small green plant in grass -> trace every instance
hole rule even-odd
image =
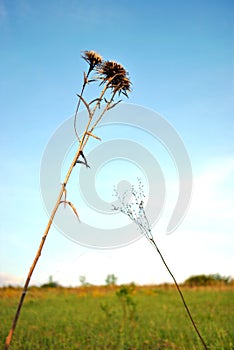
[[[131,285],[124,285],[120,286],[119,290],[116,291],[116,296],[117,296],[122,308],[122,316],[123,314],[122,321],[122,329],[126,328],[127,323],[129,324],[131,328],[134,328],[136,322],[138,318],[136,307],[136,303],[133,298],[132,295],[135,289],[135,285],[133,284],[129,284]]]
[[[116,291],[116,295],[118,298],[121,305],[122,311],[122,319],[119,330],[120,344],[120,349],[130,349],[130,348],[127,343],[130,343],[130,338],[132,342],[134,330],[136,326],[137,319],[138,319],[136,307],[136,302],[133,300],[132,295],[133,290],[130,286],[126,285],[122,285],[118,291]]]
[[[103,312],[105,315],[107,320],[111,320],[114,317],[116,317],[116,311],[114,307],[109,303],[105,302],[101,302],[100,304],[100,308]]]
[[[106,321],[110,324],[114,324],[117,326],[119,339],[119,349],[125,349],[133,338],[134,334],[134,330],[136,329],[138,317],[137,310],[137,304],[133,297],[133,294],[135,290],[135,284],[131,283],[130,285],[121,285],[115,293],[119,304],[104,302],[100,303],[100,308],[103,312],[105,316]]]

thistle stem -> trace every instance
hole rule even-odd
[[[91,127],[90,132],[91,134],[93,131],[96,127],[99,122],[103,116],[108,110],[109,107],[114,99],[116,92],[113,92],[111,99],[106,105],[104,109],[101,113],[99,117],[97,119],[93,126]],[[86,144],[88,140],[89,139],[85,140],[83,148],[84,147],[85,147]],[[102,96],[103,96],[105,92],[104,90]]]
[[[63,183],[57,200],[44,233],[41,239],[41,241],[35,257],[30,269],[25,283],[23,289],[19,303],[17,309],[12,325],[12,326],[6,339],[4,350],[6,350],[9,348],[14,331],[15,330],[20,313],[27,291],[32,275],[40,256],[46,239],[50,229],[53,222],[53,220],[57,211],[68,181],[74,166],[76,162],[79,157],[81,151],[80,146],[71,164],[66,176],[64,183]]]
[[[4,350],[8,350],[12,339],[13,334],[17,324],[23,304],[28,288],[31,278],[40,256],[47,237],[55,216],[61,201],[63,195],[66,190],[66,186],[67,184],[73,169],[90,136],[87,132],[89,128],[91,123],[98,104],[98,101],[96,105],[93,109],[89,116],[89,119],[82,137],[80,141],[78,149],[75,155],[67,173],[64,182],[62,183],[60,192],[57,200],[43,235],[39,246],[33,262],[30,269],[22,291],[19,303],[14,317],[13,322],[5,343]],[[107,83],[102,91],[100,97],[101,98],[103,97],[108,87]],[[103,113],[102,111],[97,121],[99,121],[108,109],[109,108],[105,107]],[[78,111],[80,104],[80,99],[79,99],[76,110],[75,117],[77,116]],[[84,82],[81,94],[83,94],[86,83]],[[91,130],[93,131],[98,122],[96,122]],[[113,99],[115,93],[114,93],[111,100],[107,105],[110,104]],[[77,134],[78,139],[79,141],[79,137]]]
[[[51,226],[60,204],[66,201],[66,186],[67,184],[73,169],[78,160],[80,155],[84,157],[83,150],[91,135],[93,136],[92,132],[103,116],[108,109],[115,106],[115,104],[111,106],[111,104],[117,91],[120,93],[123,92],[126,96],[126,91],[130,91],[130,82],[126,77],[126,72],[124,68],[114,62],[114,67],[121,71],[121,74],[117,73],[107,79],[102,77],[102,81],[106,83],[98,99],[96,104],[92,110],[90,109],[90,105],[83,98],[83,93],[86,86],[89,82],[88,77],[90,73],[97,65],[101,63],[102,59],[99,55],[92,51],[85,51],[85,56],[82,57],[89,63],[89,69],[87,75],[84,72],[84,80],[83,84],[77,105],[74,118],[74,130],[79,143],[78,149],[69,168],[64,181],[61,186],[61,189],[47,225],[43,235],[35,257],[28,274],[21,295],[12,325],[6,340],[4,350],[8,350],[12,339],[13,334],[17,324],[25,297],[32,275],[40,256]],[[87,109],[89,115],[89,119],[85,128],[82,138],[79,137],[76,126],[79,108],[82,100]],[[105,107],[96,120],[90,130],[89,129],[97,108],[99,107],[103,97],[108,88],[110,88],[114,90],[110,101],[106,103]],[[122,79],[121,83],[115,84],[111,84],[116,76],[117,75],[121,75]],[[109,68],[109,73],[113,71],[113,61]],[[62,201],[63,194],[65,197],[65,201]]]

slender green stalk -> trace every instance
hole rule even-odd
[[[161,259],[167,270],[171,276],[178,291],[184,306],[192,324],[195,330],[203,345],[204,349],[208,350],[208,348],[196,325],[196,324],[192,316],[188,306],[186,302],[182,292],[173,274],[167,264],[163,256],[154,240],[155,239],[149,238],[150,243],[152,244],[157,251]]]
[[[167,264],[155,241],[153,237],[148,219],[144,209],[143,202],[144,195],[143,190],[143,186],[139,178],[139,188],[138,192],[133,186],[131,192],[133,198],[133,202],[129,203],[125,203],[125,193],[122,198],[115,189],[115,194],[121,204],[118,206],[114,206],[113,209],[121,212],[129,217],[138,227],[142,233],[147,239],[151,243],[158,253],[162,261],[173,280],[190,320],[193,326],[195,331],[200,339],[203,346],[205,350],[209,350],[205,342],[198,329],[194,320],[180,288],[173,274]]]

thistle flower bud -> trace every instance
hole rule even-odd
[[[130,90],[131,83],[128,77],[127,76],[128,74],[125,69],[122,65],[113,61],[104,61],[98,68],[97,66],[97,71],[100,75],[100,79],[103,79],[102,83],[110,81],[109,82],[110,88],[111,88],[116,92],[123,93],[126,97],[128,92],[132,91]]]
[[[99,54],[94,51],[86,51],[88,50],[84,51],[84,55],[82,55],[82,57],[90,66],[90,70],[92,70],[96,67],[102,63],[102,58]]]

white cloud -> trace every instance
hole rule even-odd
[[[193,274],[207,273],[220,273],[224,275],[233,275],[232,267],[233,235],[233,223],[234,201],[231,189],[234,169],[234,160],[227,159],[218,159],[214,162],[208,164],[200,171],[196,170],[194,177],[194,186],[192,202],[187,215],[184,221],[172,235],[165,235],[163,229],[164,224],[160,222],[153,228],[153,233],[166,261],[180,283]],[[32,284],[44,283],[48,280],[48,276],[52,275],[54,280],[64,285],[79,285],[79,275],[85,275],[88,282],[95,284],[104,284],[107,274],[114,273],[118,278],[118,283],[127,283],[133,281],[140,284],[151,283],[172,282],[171,278],[161,261],[157,253],[145,238],[141,239],[133,244],[120,249],[106,251],[82,248],[68,240],[53,230],[48,241],[40,261],[33,277]],[[0,285],[7,284],[22,284],[25,277],[22,273],[21,278],[6,274],[0,274]],[[167,215],[163,214],[162,221],[167,220]],[[27,265],[23,268],[27,273]]]
[[[194,177],[194,183],[193,196],[189,213],[195,218],[197,223],[209,223],[211,226],[213,222],[218,222],[225,224],[224,220],[230,220],[230,225],[233,220],[234,206],[233,187],[234,165],[234,159],[230,158],[223,158],[209,164],[207,166],[202,172]]]
[[[23,281],[22,277],[12,275],[8,274],[1,273],[0,276],[0,286],[6,286],[10,285],[17,286],[22,286],[23,282]]]

